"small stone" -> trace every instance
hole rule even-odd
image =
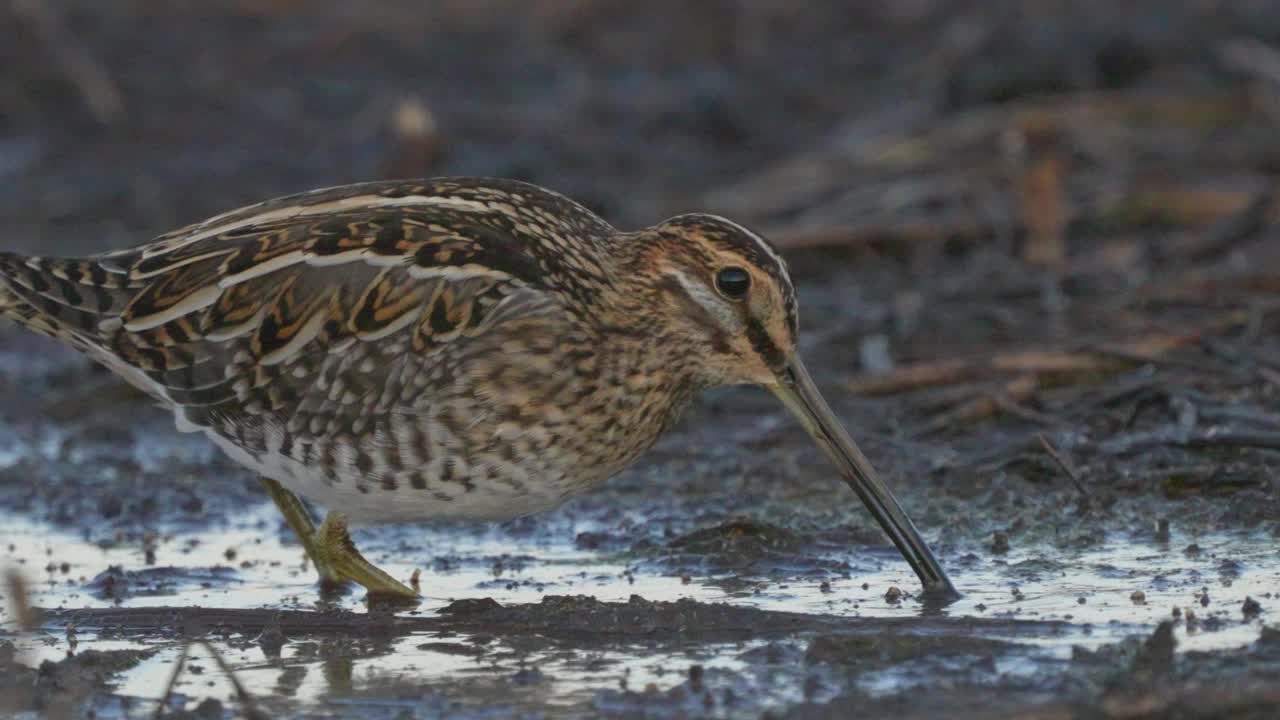
[[[1173,661],[1176,643],[1174,632],[1174,625],[1172,621],[1167,620],[1160,623],[1149,638],[1144,641],[1135,658],[1133,667],[1135,671],[1143,670],[1154,675],[1164,675],[1168,673]]]
[[[884,598],[888,603],[895,604],[899,603],[907,596],[902,590],[895,586],[891,586],[885,593]]]
[[[690,666],[689,671],[689,679],[690,687],[696,691],[700,691],[702,688],[704,674],[704,670],[703,666],[695,664]]]
[[[283,647],[285,643],[285,637],[277,623],[273,623],[264,629],[255,640],[266,657],[271,658],[279,658]]]
[[[1130,596],[1131,602],[1135,605],[1142,605],[1146,604],[1146,597],[1144,591],[1136,590]]]
[[[99,499],[98,508],[101,515],[104,519],[110,519],[115,518],[121,515],[123,508],[123,503],[121,499],[114,495],[107,495]]]
[[[546,677],[540,670],[534,669],[522,669],[513,674],[510,681],[515,685],[520,686],[529,686],[539,684],[545,681]]]
[[[996,532],[993,537],[991,548],[992,554],[1004,554],[1010,551],[1010,545],[1008,535],[1003,532]]]
[[[202,720],[215,720],[225,717],[224,707],[219,700],[212,698],[205,698],[195,709],[192,713],[192,717]]]
[[[1170,524],[1168,518],[1161,518],[1158,522],[1156,532],[1156,541],[1162,543],[1168,543],[1170,540]]]
[[[1255,600],[1247,595],[1242,605],[1242,611],[1246,619],[1254,619],[1263,612],[1262,606]]]
[[[487,598],[468,598],[455,601],[437,611],[441,614],[460,617],[479,615],[496,610],[502,607],[495,599]]]

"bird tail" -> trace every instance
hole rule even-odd
[[[0,250],[0,317],[7,318],[24,327],[46,335],[57,337],[57,329],[53,324],[43,317],[36,307],[24,300],[18,289],[17,279],[22,261],[22,256]]]
[[[9,317],[16,320],[18,316],[17,310],[21,304],[20,298],[10,290],[7,282],[0,282],[0,316]]]
[[[101,322],[109,317],[119,295],[109,287],[112,279],[100,264],[90,259],[60,259],[25,256],[0,250],[0,317],[7,318],[26,328],[68,343],[82,350],[99,342],[101,338]]]

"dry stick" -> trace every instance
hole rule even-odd
[[[946,217],[923,219],[886,219],[861,222],[818,224],[770,228],[767,234],[778,247],[788,250],[827,248],[892,252],[929,242],[958,241],[974,245],[998,236],[1002,231],[1001,224],[971,213],[952,213]],[[1153,215],[1182,226],[1205,226],[1238,216],[1259,198],[1258,194],[1232,190],[1153,185],[1139,188],[1107,205],[1078,211],[1081,217],[1097,219],[1116,226],[1131,226],[1148,222]],[[1025,229],[1020,217],[1015,223],[1018,228]]]
[[[25,19],[79,92],[83,100],[96,119],[103,124],[113,124],[124,117],[124,103],[120,91],[103,66],[84,49],[82,45],[71,35],[57,15],[49,0],[10,0],[14,13]]]
[[[40,612],[31,606],[27,583],[24,575],[16,569],[10,569],[5,576],[5,588],[11,604],[10,613],[19,629],[24,632],[32,632],[40,625]]]
[[[1001,411],[1016,415],[1040,424],[1052,424],[1055,420],[1023,407],[1019,404],[1033,397],[1038,387],[1038,380],[1034,374],[1018,376],[1006,383],[998,391],[981,394],[958,403],[937,415],[914,435],[918,436],[929,435],[944,430],[957,422],[979,420],[997,415]]]
[[[1018,167],[1015,180],[1016,194],[1020,202],[1021,217],[1027,236],[1022,252],[1022,259],[1030,265],[1061,271],[1066,261],[1066,226],[1069,219],[1065,194],[1065,178],[1068,172],[1068,139],[1065,132],[1050,115],[1039,112],[1027,112],[1015,117],[1011,131],[1019,147],[1015,160]]]
[[[899,252],[914,245],[932,242],[956,241],[975,245],[1000,235],[1003,230],[1002,224],[975,214],[955,212],[943,217],[923,219],[883,219],[855,222],[773,227],[767,233],[778,247],[788,250],[823,248]],[[1224,223],[1209,233],[1241,232],[1240,227],[1254,213],[1265,213],[1267,207],[1258,194],[1244,191],[1154,185],[1140,188],[1107,205],[1080,209],[1079,216],[1103,220],[1109,225],[1126,226],[1141,224],[1156,216],[1171,219],[1176,225],[1201,226]],[[1019,228],[1026,229],[1024,219],[1020,217],[1011,221]],[[1216,239],[1211,236],[1197,243],[1197,247]],[[1235,224],[1227,225],[1232,218],[1239,218]]]
[[[153,717],[157,720],[163,717],[169,700],[173,693],[190,654],[191,647],[196,644],[203,646],[211,656],[231,685],[244,710],[244,715],[252,720],[265,720],[267,716],[259,710],[253,697],[242,684],[214,646],[205,639],[193,639],[185,642]]]
[[[1072,463],[1064,456],[1060,452],[1042,432],[1038,437],[1042,447],[1049,456],[1073,484],[1081,494],[1087,497],[1089,496],[1089,492],[1080,479],[1077,471]]]
[[[991,223],[968,217],[949,219],[912,220],[872,222],[842,225],[835,224],[775,230],[769,233],[771,239],[778,247],[791,250],[830,247],[857,249],[904,246],[933,241],[962,240],[976,244],[996,235],[996,227]]]
[[[1223,254],[1231,247],[1258,234],[1269,224],[1271,209],[1275,199],[1278,186],[1275,180],[1271,180],[1251,198],[1249,202],[1236,213],[1226,216],[1212,225],[1198,240],[1189,257],[1193,260],[1204,260]]]
[[[1218,321],[1185,333],[1152,335],[1134,341],[1110,345],[1105,350],[1087,349],[1072,351],[1039,350],[1017,351],[981,358],[921,363],[890,372],[856,377],[847,384],[849,391],[861,395],[887,395],[929,387],[975,381],[1011,373],[1036,375],[1044,385],[1057,376],[1116,372],[1134,364],[1132,360],[1116,357],[1121,354],[1129,358],[1156,358],[1173,349],[1197,343],[1204,337],[1247,322],[1247,312],[1234,312]]]
[[[174,666],[173,670],[153,716],[153,720],[160,720],[164,715],[165,709],[176,687],[177,682],[184,668],[190,652],[192,641],[184,643],[180,654]]]
[[[1160,431],[1136,433],[1118,436],[1097,444],[1097,448],[1103,453],[1115,455],[1167,446],[1193,449],[1200,448],[1254,448],[1272,450],[1280,450],[1280,433],[1275,432],[1209,429],[1210,430],[1187,433],[1180,431]]]
[[[1187,276],[1169,283],[1149,284],[1139,289],[1138,297],[1147,302],[1196,301],[1206,301],[1226,291],[1233,291],[1253,293],[1280,293],[1280,273],[1270,272],[1236,274],[1224,277],[1205,277],[1201,274],[1193,272]]]
[[[1218,49],[1218,55],[1225,65],[1236,71],[1280,85],[1280,51],[1254,38],[1240,37],[1225,42]]]
[[[1273,386],[1280,389],[1280,372],[1264,367],[1259,367],[1257,371],[1260,377]]]

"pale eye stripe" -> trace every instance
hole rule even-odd
[[[731,333],[735,332],[734,328],[728,326],[726,319],[732,316],[734,312],[727,302],[704,285],[696,282],[683,272],[678,270],[672,270],[671,272],[684,289],[688,297],[699,304],[714,319],[721,324],[722,328]]]

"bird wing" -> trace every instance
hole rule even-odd
[[[21,258],[0,254],[0,274],[18,297],[64,339],[102,361],[158,399],[181,410],[186,421],[197,426],[252,414],[318,434],[360,421],[362,416],[411,406],[422,393],[421,381],[501,325],[540,320],[554,327],[566,323],[565,307],[544,284],[537,260],[510,215],[497,204],[396,183],[380,183],[313,192],[245,208],[176,231],[140,248],[82,259]]]

